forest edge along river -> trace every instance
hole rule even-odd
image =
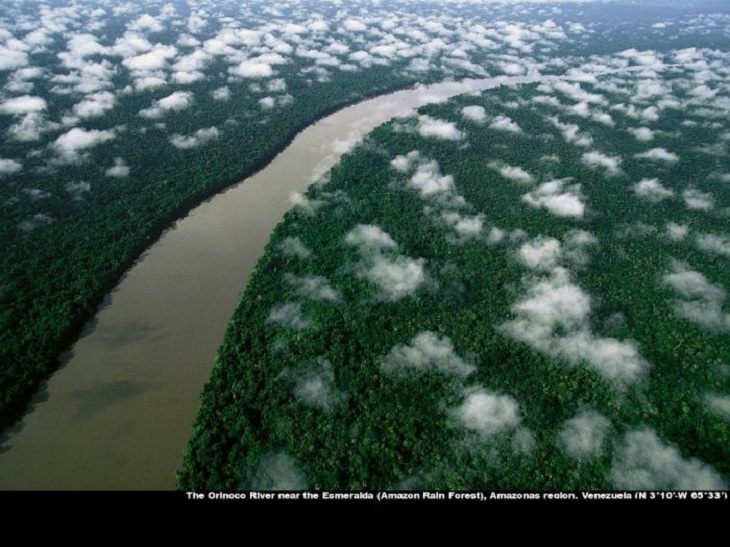
[[[201,204],[167,230],[137,261],[107,297],[70,351],[62,357],[62,367],[44,383],[26,415],[0,439],[0,489],[139,490],[172,489],[203,389],[227,325],[241,294],[273,231],[291,205],[290,194],[302,191],[328,171],[360,138],[390,119],[408,115],[413,109],[461,94],[512,84],[531,83],[557,77],[530,75],[443,82],[387,94],[349,106],[307,127],[262,170]]]

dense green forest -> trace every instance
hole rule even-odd
[[[319,0],[297,2],[163,1],[116,5],[92,0],[53,3],[19,0],[0,0],[0,333],[0,431],[19,418],[41,382],[59,366],[59,354],[69,349],[104,297],[139,256],[172,222],[210,195],[260,169],[305,126],[346,104],[420,82],[536,71],[591,79],[589,72],[647,63],[680,48],[724,49],[730,24],[727,14],[631,7],[533,5],[525,6],[392,2],[387,7],[365,0],[342,6]],[[320,393],[322,378],[342,385],[332,396],[339,411],[355,415],[381,401],[381,374],[360,375],[358,369],[376,366],[375,349],[406,342],[426,326],[437,333],[441,319],[465,330],[448,333],[450,343],[436,335],[418,339],[433,342],[444,351],[451,342],[467,364],[492,351],[486,338],[477,342],[465,325],[484,317],[508,319],[510,300],[480,286],[479,276],[488,265],[500,292],[520,278],[520,268],[502,252],[463,235],[479,227],[481,211],[505,230],[517,230],[517,219],[498,218],[513,209],[509,186],[495,193],[464,186],[464,196],[476,211],[465,222],[458,209],[443,211],[441,222],[461,230],[458,246],[433,238],[434,225],[419,223],[419,236],[406,230],[407,221],[421,219],[423,205],[411,195],[399,193],[372,194],[377,183],[388,189],[392,174],[384,157],[366,146],[336,169],[332,185],[316,190],[351,200],[352,211],[335,201],[308,218],[293,212],[277,233],[240,308],[265,286],[300,293],[328,289],[304,272],[313,265],[276,252],[278,242],[296,256],[299,240],[285,239],[296,223],[310,238],[314,220],[323,217],[323,241],[338,248],[319,260],[323,275],[335,276],[337,256],[375,268],[371,275],[391,275],[402,266],[423,277],[423,292],[395,304],[376,298],[367,279],[340,271],[331,302],[311,310],[284,303],[274,316],[282,321],[308,311],[318,339],[297,330],[291,340],[259,320],[259,331],[228,333],[211,386],[246,362],[262,361],[226,388],[249,390],[270,386],[255,397],[289,397],[287,405],[302,413],[282,384]],[[244,456],[245,461],[206,484],[237,484],[254,468],[262,450],[275,449],[268,427],[278,428],[272,439],[280,439],[289,426],[260,399],[246,397],[251,424],[232,418],[247,409],[231,409],[215,446],[234,444],[217,458]],[[448,147],[420,148],[465,186],[470,173],[491,181],[502,166],[487,167],[470,154],[480,146],[494,163],[526,156],[536,162],[535,144],[567,154],[559,139],[530,141],[500,133],[496,142],[474,130],[468,148],[449,158]],[[367,226],[402,208],[401,230],[387,226],[399,248],[413,251],[412,259],[389,254],[391,262],[372,264],[373,255],[329,238],[353,229],[351,219]],[[345,476],[343,465],[370,465],[386,434],[369,422],[359,425],[345,416],[327,443],[339,443],[346,434],[369,444],[358,461],[327,462],[333,469],[308,481],[333,485],[331,472]],[[214,405],[209,387],[183,483],[198,484],[201,434],[211,426],[204,418],[224,411],[224,388]],[[393,465],[394,451],[364,477],[337,484],[385,484],[411,475]],[[674,254],[719,283],[721,268],[690,246]],[[456,434],[452,429],[422,432],[414,422],[408,435],[443,445]],[[650,240],[626,238],[609,258],[617,264]],[[484,326],[485,336],[506,351],[524,354],[525,348]],[[292,362],[281,385],[273,381],[263,362]],[[580,280],[590,291],[610,281],[587,267]],[[624,293],[601,291],[602,311],[620,307]],[[400,138],[406,154],[411,132],[394,131],[387,139],[394,153]],[[283,266],[297,278],[264,278],[260,272],[270,263],[284,275]],[[449,305],[461,320],[437,311],[441,290],[450,294]],[[645,215],[671,206],[665,201],[648,209],[641,202],[624,211]],[[425,377],[453,401],[460,399],[461,380],[448,389]],[[709,216],[703,229],[720,234],[725,217]],[[299,386],[297,366],[312,366],[311,385]],[[526,446],[541,433],[529,422],[519,437]],[[563,237],[559,222],[545,216],[545,233]],[[570,380],[586,387],[596,380],[584,370]],[[425,460],[423,444],[413,445],[412,467]],[[471,297],[482,299],[489,311],[466,311]],[[567,156],[554,172],[577,177]],[[405,396],[413,386],[406,380],[386,387]],[[690,174],[704,162],[688,163],[684,156],[677,169]],[[626,309],[625,322],[605,320],[621,333],[632,325]],[[220,365],[244,348],[252,350],[235,365]],[[507,381],[509,368],[496,350],[493,359]],[[553,165],[548,161],[522,167],[540,174]],[[372,308],[351,305],[365,294],[375,299]],[[711,138],[700,128],[683,128],[691,138]],[[626,230],[609,214],[604,229]],[[262,302],[255,305],[258,318],[270,317]],[[236,336],[254,336],[256,352]],[[406,399],[402,411],[429,402]],[[536,120],[536,128],[550,135],[546,120]],[[353,335],[365,325],[373,340]],[[707,345],[700,355],[722,360]],[[601,211],[603,197],[597,195],[591,211]],[[313,436],[306,449],[324,450]],[[273,454],[273,463],[287,467],[289,461]],[[379,423],[395,430],[394,415]],[[368,183],[358,190],[347,186],[358,179]],[[383,169],[365,175],[372,160]],[[347,379],[342,362],[349,361],[353,376]],[[593,135],[613,144],[612,133]],[[369,403],[358,400],[353,393],[369,394]],[[505,97],[504,111],[518,119]],[[311,423],[321,417],[304,408]],[[701,254],[691,262],[681,252]],[[701,205],[702,193],[689,196]],[[718,458],[697,454],[713,464]],[[550,199],[535,194],[534,203]]]
[[[730,169],[726,107],[730,94],[727,52],[681,52],[675,65],[603,76],[590,83],[549,82],[462,96],[383,125],[307,193],[317,209],[293,208],[275,231],[230,324],[208,385],[179,478],[180,488],[203,490],[261,488],[361,489],[703,489],[727,487],[730,476],[730,276]]]
[[[0,100],[0,242],[0,430],[17,419],[41,380],[58,367],[58,355],[71,345],[106,293],[114,287],[121,275],[173,220],[210,195],[259,169],[290,141],[297,131],[328,113],[354,101],[421,82],[527,71],[533,64],[546,73],[559,73],[585,62],[589,54],[598,55],[634,46],[657,47],[656,38],[639,39],[610,11],[597,7],[593,15],[582,10],[525,8],[517,15],[509,6],[458,6],[392,4],[387,14],[369,2],[353,3],[348,12],[327,2],[284,3],[190,2],[155,3],[112,9],[92,1],[48,7],[41,3],[4,0],[1,23]],[[723,42],[720,32],[679,41],[710,46]],[[391,31],[399,20],[413,27],[400,29],[398,54],[393,54]],[[657,14],[638,8],[636,23],[649,27]],[[349,17],[359,17],[378,28],[364,34]],[[659,35],[662,48],[677,47],[678,41]],[[472,34],[460,44],[465,28]]]

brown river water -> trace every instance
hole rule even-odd
[[[0,489],[5,490],[144,490],[173,489],[199,402],[199,395],[211,371],[213,360],[237,301],[272,232],[290,206],[290,194],[303,191],[320,176],[328,171],[356,139],[392,118],[408,115],[413,109],[463,93],[493,88],[501,84],[527,83],[545,79],[539,76],[490,78],[417,87],[370,99],[343,109],[306,128],[264,169],[198,206],[169,229],[139,259],[109,295],[70,352],[62,358],[63,366],[42,386],[26,416],[0,439]]]

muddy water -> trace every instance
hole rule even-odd
[[[414,108],[470,91],[491,88],[501,84],[537,81],[538,77],[504,77],[452,83],[447,82],[381,96],[346,108],[307,128],[263,170],[202,204],[161,236],[128,272],[106,300],[64,361],[65,365],[47,381],[36,398],[28,415],[0,441],[0,489],[174,489],[177,471],[199,402],[199,395],[211,369],[212,362],[238,298],[271,233],[290,205],[291,192],[303,192],[312,181],[327,171],[358,138],[393,117],[406,115]]]

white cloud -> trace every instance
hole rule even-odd
[[[345,399],[345,395],[336,388],[334,370],[331,362],[323,358],[319,358],[315,366],[306,371],[295,374],[293,378],[294,382],[293,393],[305,405],[324,410],[328,410]],[[292,373],[284,374],[287,376]]]
[[[179,51],[174,46],[168,45],[156,44],[151,51],[123,59],[122,63],[128,70],[137,72],[140,71],[145,72],[164,69],[167,68],[168,60],[176,56]]]
[[[43,111],[47,109],[47,103],[43,98],[34,96],[25,95],[5,100],[0,105],[0,113],[8,115],[22,115],[30,113],[34,113]]]
[[[514,133],[519,133],[522,131],[518,124],[516,123],[508,117],[500,115],[494,118],[490,124],[489,128],[496,130]]]
[[[466,395],[464,402],[454,410],[457,418],[464,427],[486,437],[498,434],[516,428],[522,420],[518,403],[511,397],[490,392],[484,389],[476,389]]]
[[[367,30],[367,25],[360,20],[353,18],[348,18],[343,25],[346,30],[352,32],[363,32]]]
[[[378,287],[384,298],[390,301],[396,301],[416,292],[426,279],[424,267],[425,259],[416,259],[400,256],[394,258],[378,256],[372,260],[372,264],[361,273],[363,277]]]
[[[123,158],[117,157],[114,161],[114,165],[105,171],[105,175],[109,177],[116,178],[125,178],[129,175],[130,171],[130,167],[126,165],[126,164]]]
[[[483,214],[471,215],[466,215],[453,211],[443,212],[441,216],[442,220],[452,227],[462,239],[480,238],[484,229],[485,218]]]
[[[584,410],[563,424],[558,434],[559,443],[568,455],[577,460],[586,461],[600,456],[604,447],[605,438],[611,426],[610,421],[603,416],[592,410]]]
[[[611,471],[611,477],[616,487],[629,490],[725,490],[727,486],[720,475],[711,467],[694,458],[685,459],[676,447],[663,443],[656,433],[648,428],[642,428],[626,433],[622,444],[615,453]]]
[[[551,213],[559,217],[574,218],[583,218],[585,211],[585,204],[581,192],[581,186],[578,184],[566,186],[566,182],[570,179],[558,179],[541,184],[536,190],[522,196],[522,201],[536,208],[545,208]]]
[[[16,174],[22,170],[22,164],[14,159],[6,159],[0,158],[0,178],[12,174]]]
[[[622,159],[617,156],[609,156],[597,151],[593,151],[582,154],[581,160],[584,164],[592,168],[604,168],[609,175],[616,175],[621,172],[620,167],[622,163]]]
[[[115,94],[105,91],[88,95],[84,100],[73,106],[73,113],[80,118],[88,118],[101,116],[107,111],[113,109],[116,104],[116,99]]]
[[[560,130],[563,136],[566,141],[581,147],[590,147],[593,143],[593,138],[589,135],[580,131],[580,127],[576,124],[562,122],[556,117],[547,118],[556,128]]]
[[[391,236],[375,225],[358,225],[346,235],[345,242],[358,248],[364,258],[358,270],[358,276],[367,280],[376,286],[379,290],[381,297],[389,301],[396,301],[416,292],[426,279],[424,258],[415,259],[397,254],[397,245]]]
[[[680,224],[669,222],[666,227],[666,235],[670,240],[675,242],[679,242],[684,240],[688,234],[689,230],[689,226],[685,224]]]
[[[415,336],[409,344],[395,346],[384,359],[382,367],[387,374],[396,374],[411,371],[425,371],[434,370],[461,378],[465,378],[474,372],[475,367],[464,360],[457,355],[449,338],[430,331],[424,331]]]
[[[391,167],[397,171],[402,173],[406,173],[412,170],[414,165],[418,164],[421,159],[420,151],[414,150],[405,155],[397,155],[390,163]]]
[[[99,54],[103,55],[108,53],[108,49],[100,44],[94,35],[86,33],[72,35],[68,42],[68,49],[72,56],[82,58],[93,55]]]
[[[267,78],[272,76],[274,72],[270,64],[261,61],[251,60],[245,60],[235,67],[230,68],[229,71],[232,75],[247,78],[257,79],[262,78]]]
[[[426,115],[422,115],[418,117],[418,124],[417,129],[419,134],[424,137],[431,137],[446,140],[455,141],[463,139],[464,135],[456,126],[454,123],[436,119]]]
[[[663,148],[655,148],[643,153],[637,154],[633,157],[640,159],[647,159],[653,161],[657,161],[669,163],[675,163],[679,161],[679,157],[675,154],[670,152]]]
[[[115,138],[115,130],[87,130],[79,128],[74,128],[58,137],[54,143],[54,149],[62,160],[68,162],[75,162],[83,159],[83,152],[102,143],[106,142]]]
[[[410,179],[408,185],[418,190],[423,197],[441,193],[454,191],[454,178],[450,175],[442,175],[438,164],[434,159],[420,164]]]
[[[177,91],[169,95],[154,102],[152,106],[142,110],[139,112],[140,116],[150,119],[158,119],[162,117],[168,112],[179,111],[189,108],[193,103],[193,94],[190,92]]]
[[[481,106],[476,105],[467,106],[461,109],[462,116],[466,119],[478,123],[483,123],[486,119],[486,110]]]
[[[0,46],[0,71],[4,71],[11,70],[26,66],[30,63],[26,52],[13,49],[4,46]]]
[[[53,217],[48,214],[44,213],[37,213],[25,220],[18,223],[18,228],[22,231],[27,233],[35,230],[38,228],[51,224],[56,221]]]
[[[142,31],[157,32],[161,32],[164,28],[161,22],[156,18],[148,14],[143,14],[135,21],[130,23],[128,26],[129,30]]]
[[[275,99],[272,97],[264,97],[258,101],[258,103],[262,110],[269,110],[275,107]]]
[[[663,276],[664,283],[672,287],[678,294],[680,298],[674,301],[674,310],[677,315],[704,328],[715,331],[722,331],[730,328],[730,314],[723,313],[723,305],[727,297],[727,293],[723,287],[712,283],[701,273],[690,269],[685,265],[676,261],[673,265],[673,271]]]
[[[601,104],[607,103],[604,97],[598,94],[593,94],[586,91],[581,87],[580,83],[574,83],[563,81],[556,81],[549,85],[555,90],[558,91],[578,103]]]
[[[586,363],[605,378],[620,385],[636,380],[643,375],[648,365],[640,355],[634,343],[595,336],[590,329],[589,318],[591,310],[591,298],[571,281],[569,271],[557,266],[551,273],[550,278],[537,279],[532,282],[525,297],[512,306],[512,310],[516,317],[499,328],[511,338],[527,344],[541,353],[558,358],[574,366]]]
[[[682,196],[686,206],[690,209],[694,210],[711,211],[714,207],[714,199],[712,195],[694,188],[688,188],[683,192]]]
[[[188,135],[173,134],[170,138],[170,143],[175,147],[179,149],[190,149],[204,145],[219,138],[220,132],[216,127],[198,129],[194,134],[187,136]]]
[[[83,199],[83,194],[90,192],[91,186],[89,182],[83,181],[79,181],[77,182],[70,182],[65,186],[65,190],[71,195],[74,200],[78,201]]]
[[[285,256],[292,257],[296,257],[302,259],[306,259],[310,257],[312,253],[301,240],[299,237],[287,237],[280,242],[278,246],[279,251]]]
[[[517,258],[526,266],[535,270],[551,270],[556,267],[561,256],[561,244],[557,239],[550,237],[545,237],[541,236],[523,244],[517,251]]]
[[[300,303],[290,303],[277,304],[270,312],[267,319],[267,323],[295,330],[305,330],[310,324],[309,320],[305,315]]]
[[[25,142],[36,141],[40,140],[41,135],[58,127],[58,124],[48,121],[41,112],[30,112],[24,116],[16,123],[10,126],[8,133],[11,138],[17,141]]]
[[[331,286],[328,280],[324,277],[316,275],[310,275],[302,277],[290,274],[286,274],[285,278],[288,284],[292,286],[300,296],[322,302],[335,303],[339,303],[342,298],[339,292]]]
[[[629,128],[628,130],[638,141],[642,142],[646,142],[650,141],[654,139],[654,131],[649,128],[645,127],[640,127],[638,128]]]
[[[696,238],[695,242],[698,249],[713,254],[724,256],[730,258],[730,237],[722,235],[708,233],[703,234],[699,234]]]
[[[305,477],[295,460],[284,452],[268,453],[262,457],[257,470],[251,480],[249,489],[260,491],[299,491],[306,490],[307,486]]]
[[[231,93],[230,89],[226,86],[215,89],[211,93],[211,95],[215,101],[227,101],[231,98]]]
[[[670,189],[666,188],[658,179],[654,178],[655,179],[643,179],[632,187],[637,195],[655,203],[674,196],[674,192]]]
[[[348,233],[345,240],[347,244],[359,247],[362,252],[366,252],[385,249],[396,249],[397,245],[390,235],[377,226],[373,225],[358,225]]]
[[[712,393],[706,395],[705,400],[707,406],[713,413],[726,420],[730,420],[730,396]]]
[[[534,177],[527,171],[520,167],[506,165],[495,162],[491,162],[488,166],[498,171],[500,175],[509,180],[521,184],[529,184],[534,182]]]

